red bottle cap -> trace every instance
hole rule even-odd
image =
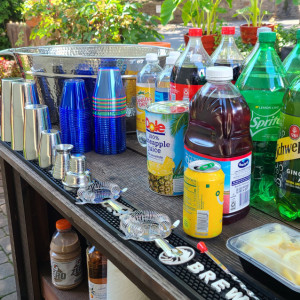
[[[71,229],[71,225],[69,221],[65,219],[61,219],[57,221],[56,224],[56,229],[59,230],[66,230]]]
[[[233,26],[223,26],[222,29],[221,33],[225,35],[234,35],[235,33],[235,27]]]
[[[195,36],[202,37],[202,29],[200,28],[190,28],[189,31],[189,36]]]
[[[197,244],[197,248],[201,253],[205,253],[207,250],[208,252],[208,250],[204,242],[200,242]]]

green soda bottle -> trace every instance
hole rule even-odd
[[[296,77],[300,75],[300,29],[298,29],[296,35],[297,43],[291,52],[285,59],[283,63],[284,65],[284,67],[287,72],[287,80],[288,80],[290,84]]]
[[[275,173],[276,187],[277,185],[275,200],[281,216],[287,220],[293,220],[300,216],[300,74],[292,83],[284,96],[280,119],[280,137],[277,142]]]
[[[286,72],[281,61],[274,48],[274,44],[276,39],[276,33],[272,32],[263,32],[259,34],[259,48],[253,57],[243,71],[236,84],[249,106],[251,111],[251,117],[250,128],[253,144],[253,155],[251,181],[251,194],[250,202],[254,203],[261,200],[266,201],[274,200],[275,194],[274,171],[275,163],[276,143],[279,136],[279,127],[280,111],[284,94],[288,84],[286,77]]]

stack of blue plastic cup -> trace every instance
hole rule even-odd
[[[59,109],[60,119],[61,139],[63,144],[72,144],[74,147],[72,151],[74,153],[84,153],[92,150],[92,139],[91,106],[86,92],[84,80],[80,79],[70,79],[64,81],[63,93]]]
[[[102,154],[117,154],[126,151],[126,97],[119,68],[115,66],[110,67],[100,67],[98,72],[96,84],[93,97],[93,114],[94,120],[95,142],[95,152]]]

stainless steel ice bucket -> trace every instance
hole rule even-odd
[[[71,78],[81,78],[85,80],[86,85],[89,96],[91,99],[94,88],[97,73],[99,65],[105,65],[111,63],[112,59],[116,60],[122,74],[123,80],[133,80],[135,76],[134,74],[141,70],[144,64],[146,53],[157,53],[159,57],[160,63],[163,67],[165,59],[171,49],[167,48],[144,45],[108,44],[90,44],[74,45],[70,44],[68,45],[42,46],[36,47],[29,47],[10,49],[0,51],[0,55],[10,54],[14,56],[26,79],[35,79],[41,104],[45,104],[49,107],[51,122],[58,123],[58,108],[60,101],[63,85],[63,80]],[[127,122],[135,125],[134,119]],[[134,101],[134,99],[127,99],[128,103]]]

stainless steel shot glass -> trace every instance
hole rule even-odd
[[[54,165],[55,161],[56,151],[55,147],[60,144],[61,144],[60,132],[58,130],[54,129],[49,129],[41,132],[41,136],[39,144],[39,149],[38,156],[39,166],[42,168],[47,169]]]
[[[24,111],[25,111],[24,128],[23,151],[24,158],[27,160],[38,160],[38,148],[42,131],[49,129],[51,129],[51,125],[50,121],[49,112],[47,105],[35,104],[26,105]]]
[[[21,78],[4,78],[6,79],[2,79],[2,90],[1,111],[1,140],[7,142],[11,142],[11,108],[12,88],[12,83],[15,82],[21,82],[25,80]]]
[[[62,180],[65,176],[66,173],[69,169],[70,160],[71,154],[70,155],[72,148],[73,150],[73,145],[69,144],[60,144],[55,147],[56,149],[56,154],[55,163],[53,169],[53,177],[56,179]]]

